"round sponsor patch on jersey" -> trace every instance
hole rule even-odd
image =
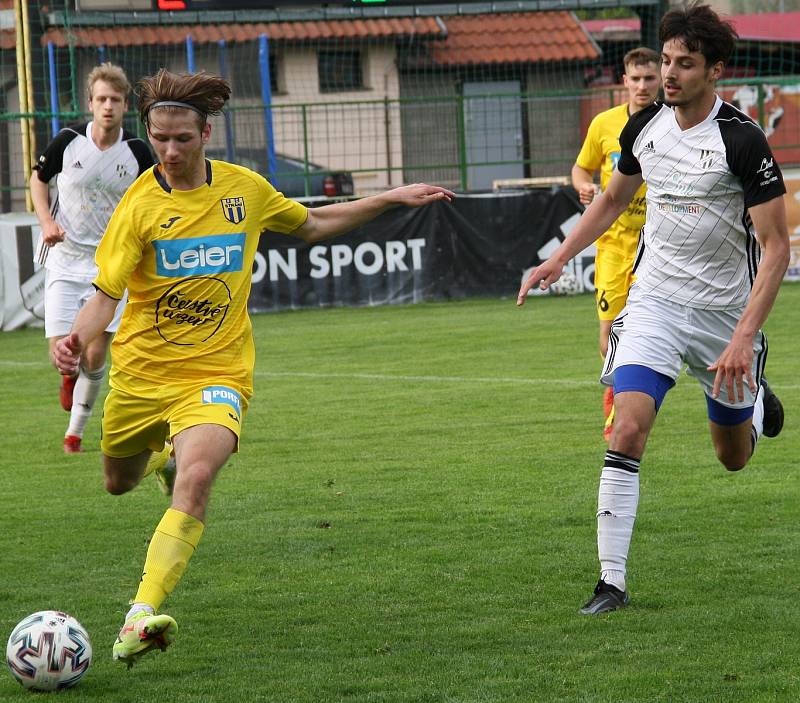
[[[231,298],[230,290],[224,281],[215,277],[200,276],[183,279],[168,289],[157,303],[155,326],[160,336],[169,343],[180,345],[194,345],[204,343],[216,334],[222,325],[229,309]]]

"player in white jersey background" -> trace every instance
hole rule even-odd
[[[123,69],[105,62],[91,71],[87,79],[88,105],[93,118],[90,122],[62,129],[45,149],[34,168],[30,183],[32,199],[42,232],[38,258],[46,269],[45,296],[45,334],[48,339],[51,361],[55,343],[69,332],[79,309],[94,292],[92,282],[97,272],[94,255],[112,213],[124,193],[137,177],[154,163],[150,150],[144,141],[122,129],[122,120],[127,109],[130,85]],[[82,436],[102,384],[110,338],[118,327],[124,305],[122,300],[113,321],[85,352],[78,374],[61,377],[60,402],[70,417],[63,444],[65,453],[80,453]]]
[[[600,480],[597,517],[597,539],[601,573],[593,595],[580,612],[591,616],[627,605],[626,564],[638,504],[640,463],[658,408],[684,366],[705,391],[712,443],[719,461],[731,472],[746,466],[761,435],[776,436],[783,426],[783,407],[762,376],[768,345],[761,329],[775,300],[790,258],[782,176],[761,127],[714,93],[735,45],[736,31],[707,6],[695,3],[665,14],[660,29],[664,100],[633,115],[620,136],[621,157],[607,189],[593,202],[570,235],[547,261],[534,270],[519,291],[518,306],[535,284],[545,288],[559,278],[566,262],[600,236],[625,208],[643,181],[647,186],[647,213],[627,306],[613,323],[602,381],[614,386],[616,419]]]

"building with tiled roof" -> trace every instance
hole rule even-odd
[[[34,37],[38,50],[35,72],[37,110],[46,113],[53,101],[68,120],[85,108],[84,79],[94,65],[107,60],[122,65],[133,81],[164,66],[174,71],[206,70],[228,76],[234,92],[225,117],[214,118],[211,149],[262,170],[269,142],[277,152],[335,171],[351,171],[358,193],[423,179],[459,188],[489,189],[494,179],[567,173],[579,144],[580,109],[555,91],[582,91],[587,70],[601,56],[598,47],[572,12],[554,11],[433,16],[425,15],[298,19],[192,24],[141,15],[72,15],[69,21],[58,21],[57,14],[43,14]],[[51,119],[36,119],[40,142],[52,137]],[[9,42],[4,65],[13,66],[13,43]],[[138,127],[133,117],[125,125],[134,129]],[[11,164],[5,171],[25,171]],[[0,9],[14,2],[0,0]]]
[[[455,186],[490,187],[493,177],[521,177],[543,173],[523,164],[555,150],[558,138],[577,140],[578,117],[558,99],[533,111],[519,95],[542,89],[582,88],[586,67],[600,58],[599,48],[572,13],[559,11],[442,16],[415,16],[212,24],[173,24],[49,27],[40,39],[65,57],[68,46],[78,56],[85,74],[98,59],[120,62],[131,75],[151,73],[164,64],[172,70],[185,70],[189,64],[187,37],[191,37],[194,68],[218,72],[222,53],[233,84],[232,118],[226,127],[233,133],[237,148],[252,152],[265,148],[261,84],[259,80],[259,39],[265,36],[268,43],[273,132],[277,150],[286,155],[303,157],[331,169],[352,171],[358,192],[423,178]],[[470,161],[516,162],[466,170],[452,167],[465,156]],[[570,163],[542,165],[544,172],[568,169]],[[225,130],[222,125],[216,130],[214,146],[221,148]],[[493,144],[484,132],[493,131],[508,143]],[[483,97],[500,93],[517,96]],[[459,134],[466,129],[466,145]]]

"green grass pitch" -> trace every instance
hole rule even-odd
[[[137,582],[149,537],[167,504],[151,478],[129,495],[113,497],[103,492],[98,450],[99,420],[92,419],[82,456],[63,456],[60,443],[66,424],[41,329],[2,334],[0,362],[2,449],[0,456],[0,629],[5,639],[18,619],[38,609],[62,609],[76,616],[92,634],[95,661],[82,683],[57,699],[100,703],[270,701],[282,703],[536,701],[797,701],[800,697],[798,606],[800,599],[800,468],[798,464],[800,285],[785,284],[766,328],[771,343],[767,375],[786,408],[787,424],[780,438],[762,441],[751,464],[741,473],[726,473],[712,454],[701,390],[685,375],[665,401],[642,464],[640,508],[629,561],[630,608],[593,619],[577,615],[597,578],[594,511],[603,452],[596,322],[590,296],[533,298],[520,310],[512,300],[484,300],[364,309],[335,309],[254,316],[257,351],[256,389],[239,453],[221,473],[212,496],[206,533],[182,581],[164,606],[181,627],[174,646],[128,670],[111,661],[111,646]],[[0,702],[32,701],[7,672],[0,677]]]

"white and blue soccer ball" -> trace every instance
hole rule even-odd
[[[565,269],[559,279],[549,286],[550,293],[556,295],[575,295],[582,292],[582,287],[581,283],[574,272],[568,269]]]
[[[13,677],[24,687],[36,691],[52,691],[73,687],[84,676],[92,661],[92,646],[86,629],[73,617],[63,612],[49,610],[34,613],[21,620],[13,630],[7,644],[7,663]]]

